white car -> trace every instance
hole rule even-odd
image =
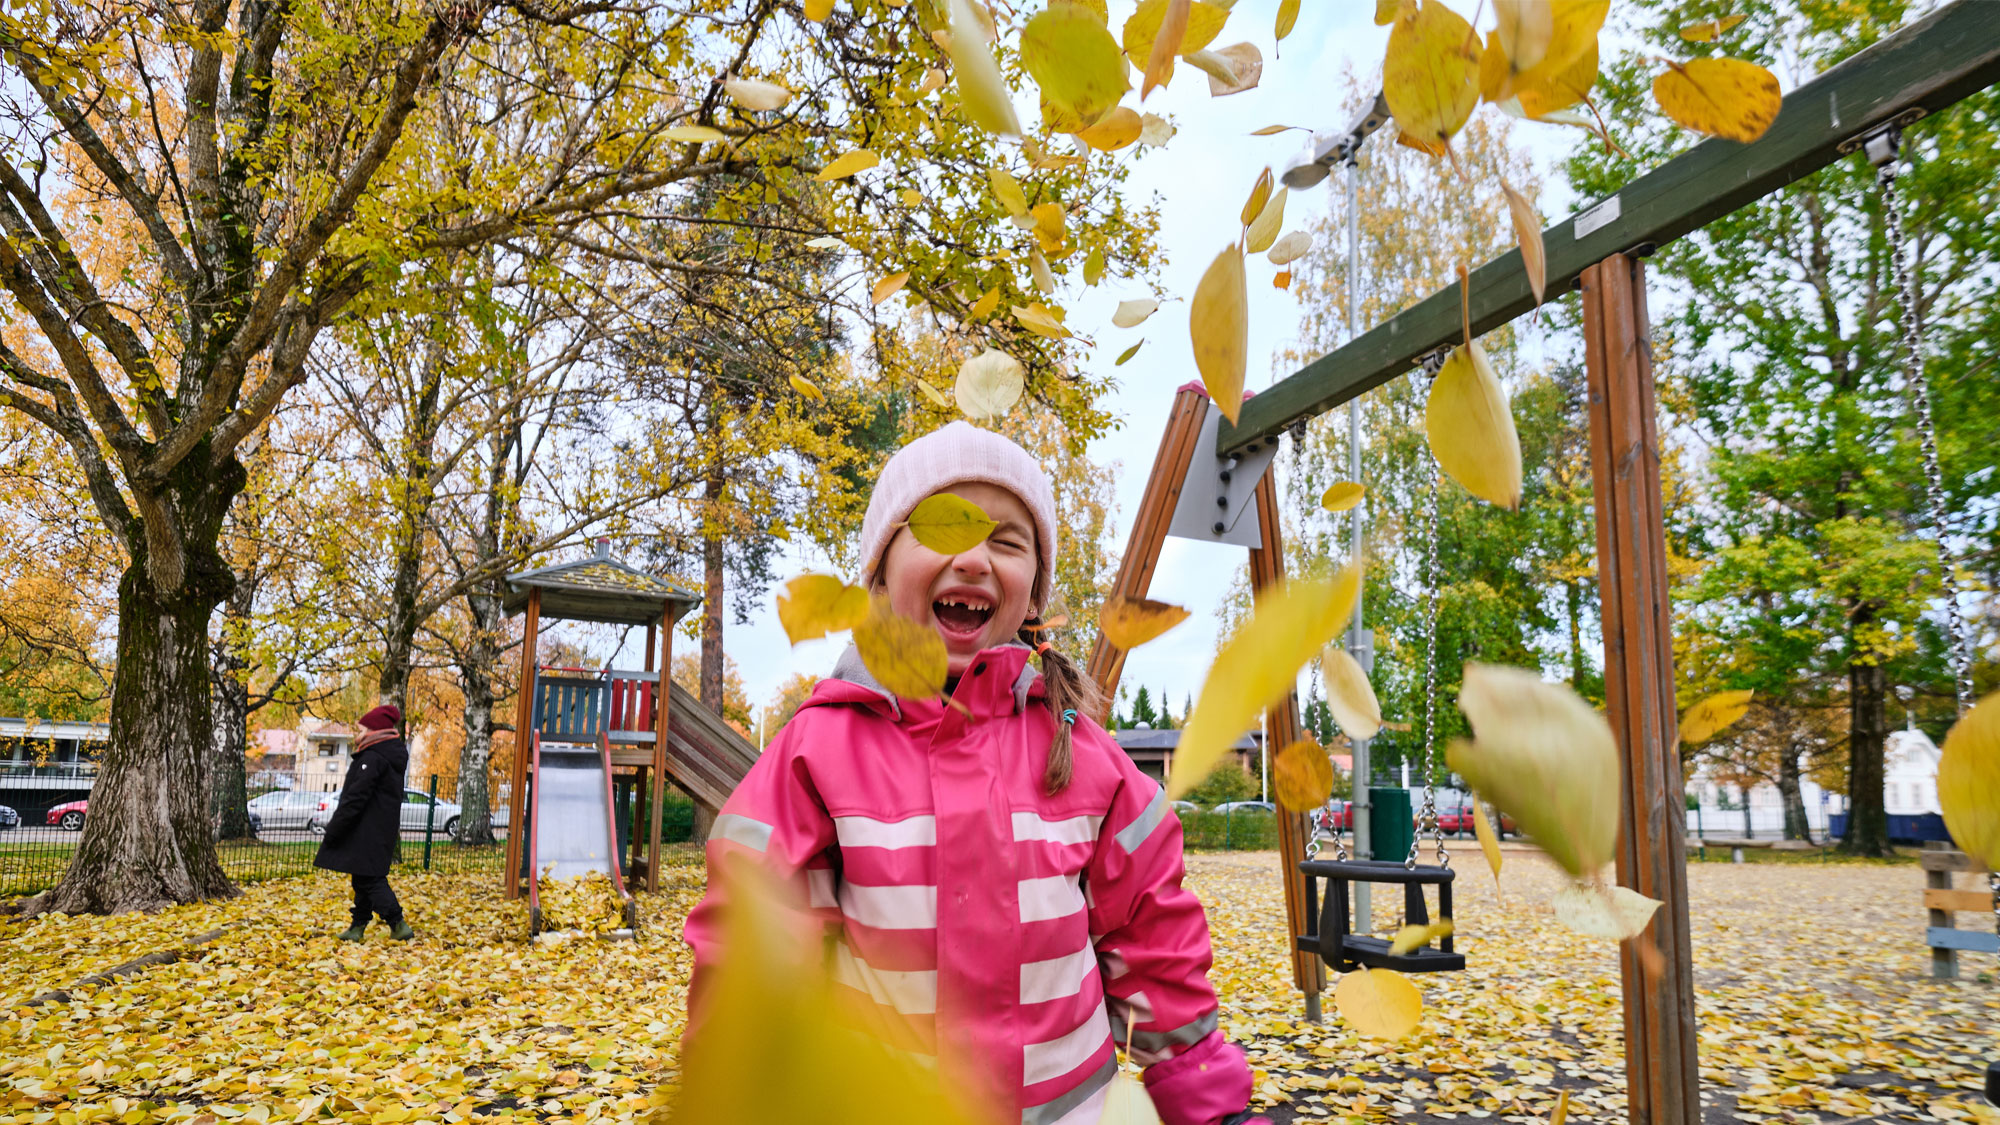
[[[401,819],[401,831],[421,834],[428,825],[437,836],[456,839],[462,806],[441,797],[437,799],[434,815],[430,808],[431,799],[425,791],[405,787]],[[314,834],[323,834],[326,824],[339,804],[340,792],[316,795],[317,807],[308,817],[307,826]],[[491,825],[497,830],[506,828],[508,811],[504,806],[491,811]]]
[[[322,794],[293,790],[274,790],[248,801],[248,808],[259,816],[264,827],[275,829],[302,829],[307,827],[312,816],[318,809]]]

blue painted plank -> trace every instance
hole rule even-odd
[[[1927,931],[1927,944],[1935,948],[1944,948],[1977,952],[2000,953],[2000,933],[1990,931],[1964,930],[1941,927],[1930,927]]]

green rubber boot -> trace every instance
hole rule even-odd
[[[337,935],[338,940],[357,943],[363,940],[365,932],[365,924],[352,926]]]
[[[405,921],[398,921],[392,929],[391,936],[393,940],[406,941],[415,937],[415,930]]]

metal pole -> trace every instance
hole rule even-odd
[[[1350,342],[1359,336],[1361,292],[1358,231],[1358,144],[1344,164],[1347,240],[1347,338]],[[1372,857],[1369,792],[1370,765],[1369,740],[1352,738],[1352,819],[1356,857]],[[1348,638],[1348,649],[1372,676],[1372,645],[1364,642],[1363,594],[1357,593]],[[1362,474],[1360,448],[1361,429],[1358,399],[1348,402],[1349,480],[1360,481]],[[1365,501],[1350,510],[1350,559],[1358,563],[1363,555]],[[1355,884],[1355,910],[1361,932],[1372,931],[1371,884],[1362,882]]]
[[[425,870],[431,870],[432,838],[436,809],[437,775],[433,772],[429,777],[428,795],[429,799],[427,809],[424,843],[423,866]]]

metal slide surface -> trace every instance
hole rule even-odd
[[[604,759],[599,746],[542,742],[539,757],[535,852],[536,878],[553,863],[552,878],[569,879],[597,870],[615,879],[612,826]]]

